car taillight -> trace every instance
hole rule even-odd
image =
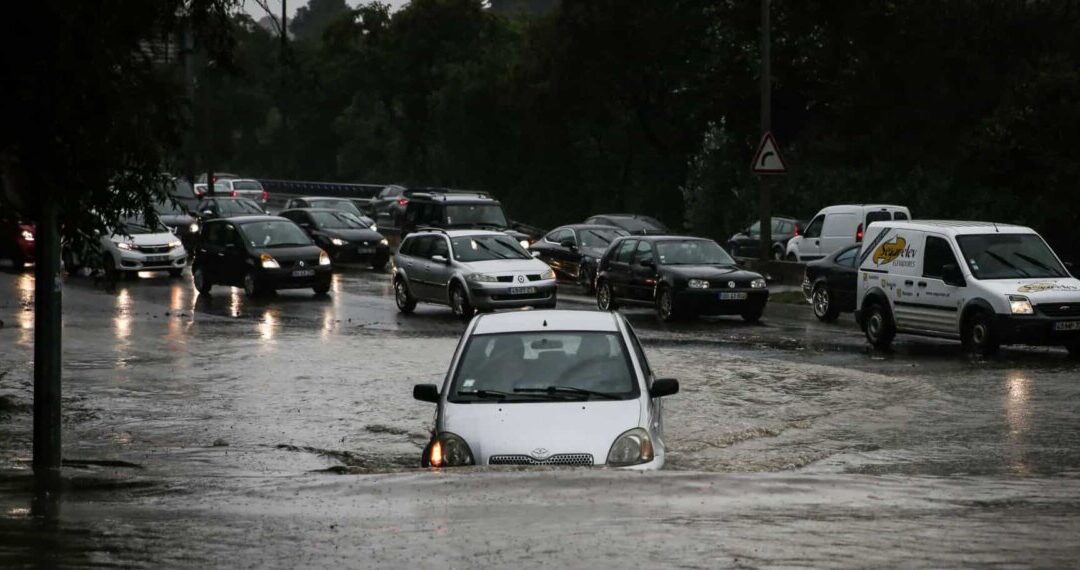
[[[408,204],[409,200],[406,198],[400,198],[396,203],[400,206],[405,206]]]
[[[234,198],[238,197],[238,192],[234,190],[233,192],[232,190],[231,196]]]
[[[856,239],[857,243],[862,241],[864,236],[863,225],[864,224],[860,223],[857,228],[856,235]]]
[[[798,224],[794,224],[794,231],[793,236],[798,236],[801,234],[801,230]]]
[[[268,191],[265,191],[265,189],[262,193],[262,201],[267,202],[269,197]]]

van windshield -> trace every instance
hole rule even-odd
[[[957,241],[973,276],[979,279],[1003,279],[1068,277],[1069,274],[1040,236],[1033,234],[1010,234],[996,233],[986,234],[958,236]]]

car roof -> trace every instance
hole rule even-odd
[[[477,317],[472,334],[492,334],[518,332],[568,331],[585,331],[618,332],[619,328],[616,313],[596,311],[552,310],[539,310],[519,311],[485,314]]]
[[[350,201],[350,198],[337,197],[319,196],[302,196],[300,197],[292,198],[295,200],[321,200],[344,201]]]
[[[467,229],[451,230],[441,230],[419,229],[411,233],[405,238],[408,239],[420,235],[445,235],[452,238],[467,236],[483,236],[487,235],[496,236],[508,236],[505,232],[486,230],[471,230]]]
[[[616,226],[602,224],[574,223],[576,224],[567,224],[556,228],[548,232],[549,233],[564,229],[582,230],[591,229],[608,229],[622,231],[626,231]]]
[[[652,235],[640,235],[620,236],[617,240],[623,240],[632,239],[648,241],[666,241],[683,240],[716,241],[706,237],[697,236],[675,235],[664,234],[662,235],[650,234]]]
[[[480,194],[456,193],[438,193],[426,194],[422,192],[409,195],[411,201],[419,201],[429,200],[433,202],[450,203],[476,203],[478,204],[485,203],[497,204],[498,200],[488,196],[484,196]]]
[[[951,236],[960,235],[1003,233],[1030,234],[1037,234],[1034,230],[1024,226],[1002,223],[975,221],[949,220],[916,220],[914,221],[883,221],[870,223],[870,228],[875,226],[917,231],[937,231]]]
[[[904,210],[909,210],[906,206],[890,204],[872,204],[841,204],[828,206],[821,209],[819,213],[825,212],[825,213],[837,210],[849,209],[853,208],[860,209],[881,209]]]
[[[289,220],[280,216],[262,215],[246,215],[242,216],[235,216],[210,220],[206,223],[216,223],[220,221],[229,221],[240,224],[262,221],[281,221],[292,222]]]

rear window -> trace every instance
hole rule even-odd
[[[233,184],[233,188],[237,190],[255,190],[262,191],[263,189],[260,183],[256,181],[234,181]]]
[[[879,221],[887,221],[892,219],[890,212],[886,211],[873,211],[867,213],[865,219],[865,224],[864,228],[869,226],[871,223]]]
[[[894,213],[894,220],[908,220],[909,216],[904,212],[902,211],[898,211]]]

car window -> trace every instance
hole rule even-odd
[[[633,261],[634,264],[641,265],[644,260],[653,261],[653,246],[651,242],[643,240],[639,242],[634,254]]]
[[[606,229],[588,229],[579,231],[578,236],[581,247],[606,249],[614,240],[621,236],[629,235],[627,231],[622,230],[604,228]]]
[[[819,238],[821,235],[822,227],[824,223],[824,215],[819,215],[813,219],[813,220],[807,227],[804,233],[804,238]]]
[[[429,235],[424,235],[413,239],[415,240],[409,255],[420,258],[429,258],[431,249],[434,243],[435,236]]]
[[[924,258],[924,265],[923,276],[940,279],[944,275],[943,267],[948,264],[956,264],[956,259],[947,240],[943,238],[929,235],[926,238]]]
[[[440,236],[434,236],[429,258],[438,255],[442,256],[445,258],[449,259],[449,249],[446,240]]]
[[[571,234],[570,230],[566,229],[561,229],[553,231],[549,234],[546,239],[551,242],[555,243],[559,243],[565,238],[570,236]]]
[[[501,235],[482,235],[478,236],[465,236],[452,238],[451,243],[455,259],[464,262],[469,262],[505,259],[530,259],[531,255],[522,248],[518,242],[509,236]]]
[[[771,232],[774,237],[782,233],[785,222],[781,220],[777,219],[772,220]]]
[[[637,240],[626,240],[621,243],[613,259],[613,261],[621,263],[629,263],[633,252],[635,249],[637,244]]]
[[[896,211],[893,215],[893,219],[896,220],[907,220],[910,218],[909,217],[905,212],[901,211]]]
[[[778,227],[774,229],[774,237],[780,237],[788,235],[792,233],[792,226],[791,222],[785,221],[781,221],[778,225]]]
[[[876,221],[887,221],[891,219],[891,214],[887,211],[872,211],[866,213],[864,224],[864,229],[869,227],[870,224]]]
[[[840,265],[855,267],[858,256],[857,257],[860,247],[852,247],[842,251],[836,258],[836,263]]]
[[[826,215],[824,220],[823,227],[821,232],[823,237],[845,237],[849,236],[854,237],[855,231],[855,215],[850,213],[836,213]]]
[[[305,246],[313,244],[310,239],[294,222],[281,220],[270,220],[246,223],[241,227],[240,232],[245,241],[253,248],[268,248],[298,246]]]

